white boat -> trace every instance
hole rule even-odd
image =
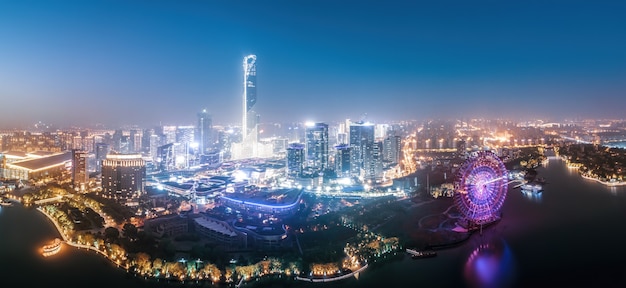
[[[409,253],[412,257],[413,259],[426,258],[434,257],[437,256],[437,252],[431,250],[421,251],[417,251],[412,249],[408,249],[407,247],[406,252]]]
[[[537,183],[528,183],[523,185],[519,188],[521,188],[522,192],[528,192],[537,194],[538,193],[542,193],[543,189],[542,185]]]

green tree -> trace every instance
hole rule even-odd
[[[120,234],[118,229],[114,227],[107,227],[104,231],[104,238],[110,241],[114,241],[118,239]]]
[[[150,256],[145,253],[141,252],[136,254],[135,258],[135,262],[140,274],[144,275],[150,273],[150,272],[152,268],[152,263],[150,260]]]
[[[124,223],[122,230],[123,236],[131,240],[136,240],[138,236],[138,231],[136,226],[130,223],[126,223],[125,225]]]

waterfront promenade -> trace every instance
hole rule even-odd
[[[595,178],[581,174],[580,174],[582,178],[589,180],[593,180],[593,181],[597,182],[606,186],[612,187],[617,186],[624,186],[626,185],[626,181],[616,181],[614,182],[606,181]]]
[[[617,180],[613,181],[609,181],[603,180],[580,173],[580,171],[577,171],[580,176],[585,179],[594,181],[603,185],[611,187],[624,186],[626,186],[626,181],[619,181]],[[562,156],[560,157],[554,157],[554,159],[560,159],[566,162],[566,167],[569,169],[580,169],[580,167],[584,167],[585,166],[581,163],[572,163],[566,158]]]
[[[128,267],[124,267],[119,263],[111,259],[105,252],[100,250],[93,246],[76,243],[72,241],[62,228],[53,217],[44,211],[41,207],[37,207],[36,209],[48,218],[54,225],[57,231],[61,237],[63,242],[69,246],[74,247],[80,249],[85,249],[93,251],[109,260],[112,263],[118,267],[123,269],[128,270]]]

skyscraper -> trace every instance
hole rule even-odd
[[[162,171],[167,171],[173,169],[175,166],[175,158],[174,143],[170,143],[157,147],[157,153],[156,151],[157,157],[158,169]]]
[[[141,151],[141,145],[142,131],[137,129],[132,129],[130,130],[129,141],[129,149],[128,149],[130,153],[140,153]]]
[[[110,146],[108,144],[104,143],[96,143],[95,153],[96,159],[96,170],[97,172],[101,172],[102,164],[104,159],[106,159],[106,155],[108,154],[110,150]]]
[[[87,170],[88,166],[88,152],[79,150],[75,148],[72,152],[72,181],[74,188],[78,188],[83,190],[88,182],[89,178],[89,174]]]
[[[256,145],[258,141],[258,116],[255,110],[255,106],[257,101],[256,78],[256,55],[249,55],[244,57],[243,63],[244,77],[243,110],[242,133],[243,152],[244,158],[256,156]]]
[[[383,146],[381,141],[377,141],[370,144],[368,143],[364,151],[363,160],[363,175],[364,179],[378,181],[382,178],[382,151],[382,146]]]
[[[305,148],[303,144],[293,143],[288,146],[287,151],[287,172],[288,176],[292,177],[296,177],[301,175],[302,173],[304,161]]]
[[[324,123],[306,123],[306,157],[307,165],[314,168],[323,169],[328,168],[328,141],[329,137],[328,132],[328,125]]]
[[[350,177],[350,172],[351,168],[350,163],[351,147],[347,144],[342,144],[335,146],[336,151],[335,158],[335,172],[338,177]]]
[[[384,150],[383,154],[383,158],[384,162],[396,164],[400,164],[401,150],[401,137],[397,135],[391,135],[384,139],[383,150]]]
[[[118,152],[121,151],[122,145],[122,143],[123,131],[120,129],[117,130],[116,129],[112,137],[112,144],[111,149]]]
[[[202,154],[207,153],[211,147],[213,143],[212,142],[212,120],[211,116],[207,112],[205,108],[201,112],[197,114],[198,121],[196,129],[196,141],[198,144],[198,151]]]
[[[361,170],[366,168],[364,165],[372,160],[366,158],[373,156],[374,142],[374,124],[359,122],[350,124],[350,136],[349,134],[351,151],[351,172],[352,176],[362,176]]]

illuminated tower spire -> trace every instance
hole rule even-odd
[[[243,105],[242,138],[246,155],[254,157],[256,153],[255,153],[258,135],[258,121],[256,112],[254,108],[257,101],[256,88],[256,55],[248,55],[243,58],[244,81]]]

